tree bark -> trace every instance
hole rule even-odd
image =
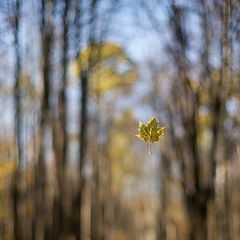
[[[188,210],[190,222],[190,235],[189,239],[192,240],[200,240],[207,239],[208,234],[207,233],[207,207],[205,203],[204,202],[202,206],[196,205],[195,205],[194,201],[189,201],[188,204]]]
[[[47,129],[50,125],[50,108],[49,104],[50,92],[50,66],[51,60],[52,34],[52,27],[49,19],[45,19],[46,11],[50,11],[50,9],[46,9],[47,2],[51,2],[51,0],[42,0],[41,11],[41,35],[42,63],[43,61],[42,67],[43,91],[42,96],[40,113],[39,138],[39,152],[35,174],[35,187],[36,191],[35,198],[35,214],[36,214],[34,223],[33,228],[35,232],[34,236],[35,240],[46,239],[47,235],[48,235],[46,225],[46,188],[47,184],[46,177],[46,161],[45,156],[46,152],[45,141],[46,133]]]
[[[86,132],[88,125],[87,115],[88,95],[88,73],[82,70],[81,69],[80,78],[81,83],[80,85],[81,99],[80,124],[80,145],[79,166],[79,185],[77,194],[75,202],[76,216],[76,220],[74,229],[76,240],[82,240],[82,233],[86,223],[85,224],[82,220],[83,205],[85,196],[84,195],[86,191],[86,181],[85,177],[84,168],[86,164],[87,142],[87,130]]]
[[[67,77],[68,61],[67,57],[68,49],[68,35],[67,37],[68,29],[68,18],[69,4],[68,0],[64,0],[64,8],[62,20],[63,28],[63,48],[61,64],[62,66],[62,76],[60,89],[58,94],[58,98],[57,119],[54,119],[54,116],[52,116],[52,124],[53,146],[55,158],[57,173],[57,190],[54,197],[53,218],[53,227],[54,225],[53,238],[56,239],[61,239],[66,234],[69,224],[66,220],[66,207],[67,195],[66,188],[68,184],[66,176],[67,154],[68,145],[67,134],[67,98],[66,94],[67,82]]]
[[[13,202],[13,226],[14,236],[15,240],[19,240],[22,239],[22,236],[19,212],[20,193],[21,175],[21,169],[23,158],[23,150],[21,134],[22,134],[22,118],[21,95],[21,85],[20,80],[21,78],[20,76],[21,72],[20,55],[19,32],[19,27],[21,4],[21,0],[16,0],[15,16],[14,21],[14,39],[15,61],[15,67],[14,74],[15,80],[14,93],[15,115],[15,127],[16,149],[17,154],[16,159],[16,170],[13,177],[13,190],[12,194]]]

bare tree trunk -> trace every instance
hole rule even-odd
[[[231,78],[230,69],[231,55],[229,34],[230,26],[231,2],[230,0],[223,0],[221,15],[222,19],[222,31],[221,48],[222,60],[221,58],[222,63],[218,89],[218,95],[220,100],[219,113],[219,129],[224,129],[224,119],[226,118],[226,114],[225,103],[227,98],[227,94],[231,86]],[[228,174],[227,163],[230,159],[227,159],[226,149],[222,150],[224,156],[220,163],[224,165],[225,174],[222,192],[222,199],[221,206],[219,210],[220,217],[217,222],[219,223],[219,230],[221,233],[221,237],[225,240],[230,239],[229,212],[229,208],[228,204],[229,200],[229,197],[227,189],[228,180],[227,176]],[[226,141],[224,131],[219,132],[218,136],[220,141]]]
[[[19,30],[20,10],[21,2],[20,0],[16,0],[15,16],[14,21],[14,38],[15,60],[16,60],[15,65],[15,73],[14,71],[15,79],[14,93],[15,111],[15,127],[16,147],[17,153],[16,158],[17,166],[16,171],[13,177],[13,215],[14,239],[18,240],[22,239],[22,235],[21,228],[19,212],[20,193],[21,175],[21,169],[23,158],[23,150],[21,134],[22,134],[22,119],[21,96],[21,89],[20,76],[21,70],[20,59],[20,55],[19,46],[20,48],[19,39]]]
[[[76,214],[75,229],[75,234],[76,240],[87,240],[85,239],[86,236],[82,233],[85,233],[87,224],[84,220],[83,216],[86,196],[87,193],[86,184],[85,168],[87,159],[86,160],[87,150],[87,138],[88,118],[87,114],[88,98],[88,88],[89,76],[91,72],[93,65],[96,60],[92,53],[92,49],[91,48],[88,62],[88,66],[83,66],[79,62],[80,74],[80,85],[81,99],[80,106],[81,104],[80,119],[80,125],[79,154],[79,187],[76,198],[75,203]],[[94,40],[95,30],[95,22],[96,14],[95,12],[96,8],[97,0],[90,0],[90,8],[89,12],[90,16],[89,38],[88,41],[91,45]]]
[[[103,210],[102,194],[103,188],[102,183],[101,168],[103,159],[101,153],[102,147],[100,143],[99,144],[98,139],[96,139],[95,150],[94,148],[93,165],[93,170],[92,187],[91,208],[91,239],[94,240],[101,240],[103,236],[103,214],[104,208]],[[96,101],[97,109],[95,115],[95,131],[97,136],[99,135],[98,134],[101,130],[101,98],[100,93],[98,90],[96,93]]]
[[[188,77],[188,64],[187,55],[188,41],[187,34],[184,28],[184,21],[185,17],[184,12],[185,10],[172,3],[171,19],[176,46],[174,46],[172,53],[174,56],[178,74],[182,82],[178,87],[181,88],[181,96],[173,96],[182,115],[181,119],[183,128],[185,132],[184,135],[184,147],[183,143],[174,141],[176,145],[176,151],[180,151],[177,155],[180,160],[182,175],[182,182],[185,204],[188,215],[189,225],[189,239],[194,240],[207,239],[207,208],[211,190],[208,185],[203,185],[201,177],[201,156],[199,153],[198,138],[199,132],[197,122],[197,115],[200,103],[199,102],[199,92],[191,87],[190,79]],[[187,168],[187,158],[191,158],[191,166]],[[191,178],[191,184],[187,183]],[[184,154],[188,152],[188,157]],[[173,140],[176,137],[172,136]]]
[[[204,201],[202,205],[197,204],[196,206],[195,202],[197,202],[197,200],[191,201],[193,200],[189,200],[188,203],[189,204],[188,209],[190,224],[190,240],[198,240],[207,239],[207,207]]]
[[[59,239],[66,234],[68,222],[66,222],[66,198],[67,194],[66,190],[67,184],[66,174],[67,154],[68,143],[67,136],[67,98],[66,94],[67,82],[67,72],[68,62],[67,58],[68,48],[68,35],[67,37],[68,29],[68,20],[69,2],[66,0],[64,0],[64,4],[63,19],[62,18],[63,26],[63,49],[61,65],[62,63],[62,79],[58,97],[58,106],[57,119],[52,120],[53,124],[52,128],[53,132],[53,145],[56,164],[57,174],[57,191],[54,198],[53,217],[53,224],[54,228],[53,237],[55,239]]]
[[[35,231],[35,239],[38,240],[43,239],[47,239],[46,224],[46,188],[47,184],[46,179],[46,158],[45,160],[46,152],[46,146],[45,142],[46,136],[46,132],[50,126],[50,109],[49,105],[50,89],[50,64],[52,41],[52,28],[50,22],[52,21],[46,18],[46,12],[52,9],[46,9],[46,4],[52,1],[42,0],[41,19],[41,40],[42,54],[42,58],[43,66],[42,64],[43,84],[43,89],[41,105],[40,114],[39,139],[39,145],[40,143],[39,151],[38,160],[36,168],[35,178],[36,190],[36,197],[35,201],[36,205],[35,210],[36,218],[35,223],[33,227]]]
[[[77,194],[77,196],[75,202],[76,220],[74,229],[76,240],[82,240],[82,233],[86,223],[85,224],[82,220],[83,205],[84,199],[84,195],[86,191],[85,186],[86,188],[86,181],[85,176],[84,169],[86,162],[87,137],[87,132],[86,132],[88,125],[87,118],[87,114],[88,92],[88,73],[84,71],[81,70],[80,76],[81,84],[80,93],[81,91],[81,106],[80,117],[81,121],[80,126],[80,146],[79,167],[79,172],[80,176],[79,181],[79,188]]]
[[[160,162],[160,179],[161,183],[160,190],[160,209],[158,219],[159,223],[159,227],[157,230],[157,239],[160,240],[166,240],[167,238],[167,212],[168,194],[168,190],[167,192],[168,187],[169,171],[169,161],[168,157],[164,154],[163,153]]]

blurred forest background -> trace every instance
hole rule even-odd
[[[0,240],[182,240],[238,240],[240,235],[240,67],[240,0],[23,0],[0,0],[0,223]],[[160,141],[152,145],[151,156],[148,156],[148,145],[135,137],[139,121],[149,120],[154,114],[166,130]]]

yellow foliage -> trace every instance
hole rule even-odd
[[[0,178],[3,177],[7,176],[11,174],[15,171],[16,165],[14,161],[10,160],[2,162],[0,162]]]
[[[110,42],[105,42],[101,43],[94,43],[87,45],[79,55],[77,60],[72,62],[71,67],[71,73],[75,76],[79,76],[81,69],[86,70],[86,68],[90,77],[90,87],[92,91],[99,92],[104,92],[115,87],[122,87],[133,83],[136,78],[136,67],[134,63],[129,59],[127,55],[119,44]]]
[[[7,160],[9,161],[0,162],[0,190],[2,190],[8,188],[9,186],[6,181],[6,178],[11,177],[11,176],[14,172],[16,168],[16,165],[14,161],[12,160]]]
[[[207,112],[205,112],[199,111],[197,115],[197,119],[199,128],[202,129],[209,127],[211,123],[211,114]]]
[[[120,189],[124,187],[125,181],[127,176],[136,176],[140,174],[141,168],[137,157],[132,148],[135,137],[134,134],[135,129],[134,129],[136,121],[131,110],[126,109],[121,116],[115,120],[111,129],[112,129],[110,136],[109,157],[111,161],[112,175],[112,185],[114,193],[119,193]]]
[[[116,240],[129,240],[128,236],[122,231],[121,230],[117,230],[114,232],[114,236]]]

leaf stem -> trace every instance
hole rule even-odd
[[[148,147],[148,153],[150,157],[151,154],[151,142],[149,142]]]

